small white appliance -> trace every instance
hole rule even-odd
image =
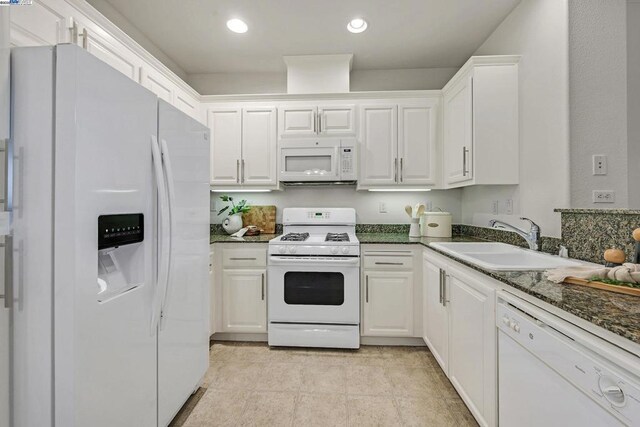
[[[208,368],[209,133],[208,129],[77,45],[12,49],[12,136],[8,151],[8,209],[12,210],[13,233],[5,238],[13,329],[12,426],[166,426],[197,387]]]
[[[636,356],[626,352],[564,320],[504,291],[498,293],[497,323],[499,338],[499,422],[501,426],[564,426],[571,427],[594,426],[640,426],[640,359]]]
[[[280,163],[279,180],[285,184],[334,183],[354,184],[357,179],[356,167],[357,161],[355,152],[357,144],[355,139],[314,138],[298,140],[279,140],[279,157]]]
[[[331,347],[336,348],[359,348],[360,290],[360,246],[355,234],[356,214],[353,208],[286,208],[283,212],[284,234],[269,241],[268,278],[268,341],[271,346]]]

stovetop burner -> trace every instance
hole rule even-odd
[[[327,242],[348,242],[350,241],[349,237],[347,233],[327,233],[325,240]]]
[[[282,236],[280,240],[283,241],[304,241],[308,239],[309,237],[309,233],[289,233],[283,236]]]

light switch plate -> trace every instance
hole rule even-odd
[[[499,201],[497,200],[493,200],[492,203],[491,207],[491,211],[493,215],[498,215],[499,213]]]
[[[607,175],[607,156],[605,155],[594,155],[593,158],[593,175]]]
[[[507,199],[505,203],[505,214],[510,215],[514,214],[513,213],[513,200],[511,199]]]
[[[379,213],[387,213],[387,207],[386,202],[380,202],[379,205]]]

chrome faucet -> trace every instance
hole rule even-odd
[[[541,249],[540,240],[541,236],[541,232],[540,228],[536,223],[529,219],[524,217],[519,218],[526,221],[530,222],[530,229],[528,232],[519,228],[499,220],[493,219],[489,221],[489,226],[492,228],[501,228],[512,231],[524,238],[527,242],[531,250],[536,250],[536,251]]]

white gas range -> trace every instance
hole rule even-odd
[[[268,272],[269,276],[268,297],[268,338],[270,346],[285,346],[359,348],[360,290],[360,246],[355,234],[356,214],[353,208],[286,208],[283,212],[284,234],[269,242]]]

